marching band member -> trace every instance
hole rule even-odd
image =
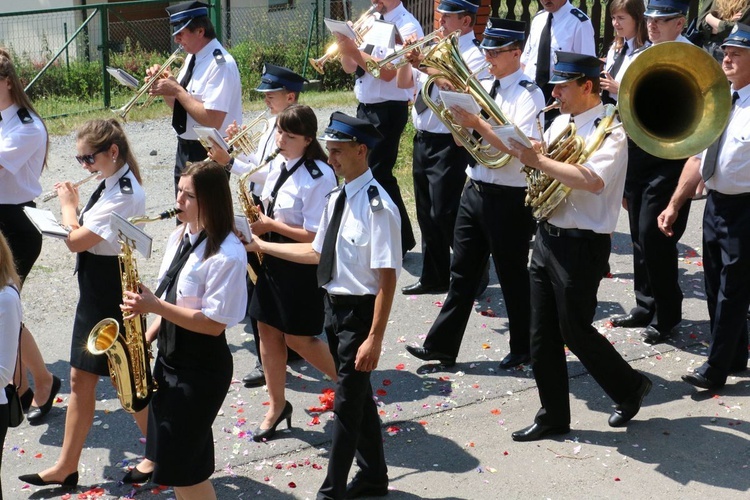
[[[6,50],[0,48],[0,230],[5,236],[15,258],[21,287],[41,252],[42,236],[23,212],[24,206],[35,207],[34,199],[42,192],[39,178],[46,162],[48,147],[48,136],[46,127],[24,91],[9,54]],[[35,423],[39,423],[50,410],[61,385],[61,381],[49,371],[30,331],[24,324],[21,336],[21,355],[19,395],[28,420]],[[29,387],[26,368],[32,373],[36,392]]]
[[[329,159],[336,173],[344,178],[345,184],[330,194],[321,222],[321,228],[312,243],[280,244],[256,239],[246,248],[300,263],[317,264],[317,282],[326,289],[325,309],[326,313],[325,327],[329,345],[337,364],[338,378],[334,401],[333,436],[326,479],[317,494],[319,500],[388,495],[388,481],[379,416],[370,381],[370,373],[377,367],[399,272],[401,268],[401,247],[398,209],[373,176],[367,165],[368,153],[383,137],[370,122],[335,112],[323,137],[330,155]],[[347,486],[347,480],[355,455],[360,470]]]
[[[317,285],[315,265],[293,263],[271,256],[264,257],[250,306],[250,315],[257,320],[260,336],[260,348],[270,402],[267,413],[253,435],[255,442],[270,439],[275,435],[276,427],[284,420],[291,426],[292,405],[285,399],[287,345],[322,372],[336,381],[336,372],[333,360],[327,346],[317,336],[323,332],[323,292]],[[326,196],[337,184],[336,178],[316,137],[318,120],[309,106],[293,105],[281,112],[277,117],[276,141],[283,159],[277,158],[272,165],[261,197],[265,210],[251,227],[254,236],[265,236],[270,241],[285,244],[296,242],[311,242],[315,237],[326,202]]]
[[[158,317],[145,333],[148,342],[158,339],[158,353],[154,369],[154,378],[158,388],[149,405],[146,457],[154,466],[152,480],[157,484],[174,487],[177,498],[185,500],[209,500],[217,497],[209,479],[215,467],[212,425],[230,386],[233,369],[232,356],[227,344],[225,330],[244,318],[247,298],[245,291],[246,255],[242,244],[234,232],[232,200],[224,169],[213,161],[204,161],[189,166],[180,178],[176,206],[182,211],[176,217],[182,223],[170,236],[160,271],[160,285],[154,293],[143,285],[140,294],[126,290],[122,310],[134,314],[155,313]]]
[[[746,370],[748,361],[748,341],[747,312],[750,305],[750,282],[746,279],[750,269],[750,253],[747,248],[750,241],[750,140],[747,133],[750,128],[750,26],[738,23],[721,46],[724,54],[723,69],[732,86],[733,105],[728,126],[720,138],[701,155],[691,158],[686,162],[678,187],[665,210],[659,216],[660,229],[670,237],[683,204],[692,197],[702,178],[709,192],[703,216],[703,265],[711,332],[711,340],[707,360],[692,373],[681,376],[684,381],[702,389],[718,389],[725,385],[728,375]]]
[[[616,35],[614,40],[607,54],[605,69],[600,78],[600,85],[602,89],[602,101],[606,104],[616,104],[619,90],[619,85],[626,70],[633,58],[633,53],[642,47],[648,40],[648,36],[644,14],[645,6],[643,0],[613,0],[609,5],[611,19]]]
[[[531,321],[531,360],[542,406],[530,427],[511,433],[514,441],[534,441],[549,435],[567,434],[570,430],[570,408],[565,346],[570,350],[617,405],[609,420],[611,427],[621,427],[637,414],[651,386],[650,380],[637,372],[622,358],[609,341],[592,326],[597,304],[597,292],[610,252],[610,235],[615,229],[621,201],[627,158],[626,136],[621,129],[614,129],[583,164],[560,162],[542,154],[538,143],[532,149],[515,142],[513,151],[523,164],[541,171],[573,189],[547,220],[540,223],[534,241],[530,267],[532,312]],[[604,112],[599,95],[600,61],[596,57],[556,51],[556,62],[550,82],[555,85],[552,96],[561,101],[561,114],[546,132],[545,137],[549,142],[573,121],[580,136],[586,140],[591,138]]]
[[[267,157],[275,151],[277,146],[276,141],[276,117],[281,111],[298,102],[299,96],[308,80],[286,68],[264,63],[260,84],[255,90],[264,94],[264,101],[271,115],[268,128],[259,140],[257,151],[248,156],[240,155],[236,158],[231,158],[227,152],[216,146],[209,151],[209,157],[237,175],[242,175],[264,162]],[[255,368],[241,379],[247,388],[265,385],[265,378],[260,351],[260,340],[256,320],[251,317],[251,323],[257,356]],[[256,205],[261,206],[260,198],[270,166],[250,175],[250,188],[255,198]],[[226,130],[230,138],[239,133],[239,129],[235,122]],[[252,299],[254,285],[248,279],[248,300]],[[294,351],[289,351],[289,355],[299,357]]]
[[[240,75],[235,60],[216,38],[215,30],[208,16],[208,4],[196,1],[189,1],[168,7],[169,22],[173,29],[174,42],[182,47],[188,55],[184,66],[176,78],[167,73],[168,78],[161,78],[150,87],[150,95],[162,96],[169,107],[173,109],[172,125],[178,136],[178,143],[174,173],[175,191],[181,174],[187,163],[205,160],[206,153],[193,128],[194,124],[224,130],[235,121],[242,123],[242,104]],[[147,71],[149,78],[161,68],[156,64]]]
[[[120,251],[118,236],[110,226],[110,214],[114,212],[125,218],[141,215],[145,212],[145,195],[140,183],[139,168],[120,124],[115,119],[87,121],[77,132],[77,160],[89,173],[98,172],[101,182],[92,195],[82,212],[78,215],[79,197],[78,189],[70,182],[59,183],[55,185],[60,200],[62,216],[61,224],[72,228],[65,242],[70,251],[77,254],[77,269],[79,293],[71,345],[70,374],[71,392],[67,409],[61,454],[55,465],[39,473],[19,476],[20,480],[37,486],[58,485],[75,488],[79,480],[78,465],[85,441],[93,422],[96,400],[96,386],[100,377],[110,378],[106,356],[91,354],[86,347],[89,334],[94,326],[103,318],[116,318],[123,332],[120,307],[122,296],[119,262],[117,256]],[[135,413],[136,422],[145,436],[146,430],[146,412]]]
[[[391,51],[388,47],[367,45],[357,47],[354,41],[343,35],[337,34],[337,42],[340,50],[342,67],[346,73],[355,73],[357,77],[354,90],[358,102],[357,117],[368,121],[374,125],[384,138],[378,147],[370,152],[369,164],[374,176],[398,207],[401,220],[401,236],[403,254],[413,248],[416,244],[411,224],[393,170],[398,156],[400,139],[408,118],[408,102],[413,98],[413,89],[398,89],[395,69],[385,67],[376,78],[366,70],[366,60],[380,60],[388,56]],[[422,38],[424,34],[418,21],[406,9],[400,0],[371,0],[383,20],[394,24],[403,40],[411,37]]]
[[[690,200],[681,207],[679,216],[673,225],[672,236],[667,236],[660,231],[657,224],[657,217],[666,207],[672,194],[676,188],[685,159],[669,160],[656,157],[647,153],[629,140],[627,174],[624,193],[624,201],[629,217],[631,238],[633,243],[634,285],[636,305],[628,314],[611,318],[612,325],[616,327],[645,327],[641,334],[643,341],[651,344],[660,343],[673,333],[682,318],[682,304],[683,294],[679,284],[677,243],[686,229],[690,205]],[[684,26],[689,5],[688,0],[651,0],[645,13],[650,44],[635,54],[635,58],[651,45],[671,41],[690,43],[681,33]]]
[[[450,131],[427,106],[422,98],[422,88],[431,70],[421,71],[404,64],[397,72],[398,88],[411,89],[417,86],[417,96],[412,111],[412,118],[416,131],[413,141],[413,180],[417,219],[421,234],[423,263],[419,279],[416,283],[401,288],[404,294],[442,293],[447,291],[450,278],[450,263],[453,234],[459,202],[466,177],[464,170],[471,158],[464,148],[457,147]],[[440,18],[440,25],[445,36],[459,30],[461,34],[458,40],[459,50],[466,65],[472,72],[478,71],[485,62],[474,34],[474,25],[480,0],[442,0],[437,8]],[[434,84],[430,93],[433,100],[437,101],[439,97],[439,86]],[[441,82],[446,89],[449,82]],[[488,77],[484,71],[479,77]]]
[[[530,208],[525,206],[526,182],[521,163],[515,158],[503,168],[491,169],[474,162],[473,158],[466,171],[470,181],[463,189],[455,227],[450,286],[447,297],[424,342],[423,347],[405,346],[408,352],[421,360],[437,360],[448,367],[455,363],[484,268],[483,263],[492,255],[507,307],[510,336],[510,352],[500,363],[501,368],[508,369],[529,361],[529,327],[530,315],[529,278],[527,269],[529,243],[535,227]],[[543,92],[532,82],[527,80],[520,66],[520,59],[526,23],[490,17],[481,46],[494,78],[485,85],[505,116],[528,136],[539,138],[535,118],[544,105]],[[505,152],[509,152],[492,130],[488,122],[459,108],[451,108],[458,125],[477,131],[491,145]]]

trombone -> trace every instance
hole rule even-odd
[[[396,69],[410,62],[405,58],[396,63],[392,62],[416,49],[420,49],[433,40],[442,36],[443,32],[443,28],[439,28],[419,40],[408,45],[379,61],[372,59],[366,61],[367,70],[374,78],[379,78],[382,70],[388,68]]]
[[[355,34],[355,40],[358,46],[362,44],[364,36],[372,26],[372,17],[376,12],[376,5],[372,5],[366,12],[359,17],[359,19],[352,24],[352,29]],[[337,42],[333,42],[327,49],[323,56],[317,59],[310,58],[309,61],[312,67],[320,74],[324,74],[324,66],[329,60],[336,59],[339,55],[339,48]]]
[[[182,47],[178,47],[161,66],[159,70],[144,83],[129,102],[119,109],[112,111],[118,114],[123,121],[126,121],[126,116],[141,98],[144,95],[149,92],[154,83],[166,73],[170,69],[172,65],[179,61],[184,66],[185,60]],[[143,107],[149,106],[156,97],[150,94],[143,104]]]

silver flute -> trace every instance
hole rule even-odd
[[[100,172],[93,172],[88,176],[78,181],[73,184],[74,187],[78,187],[87,182],[95,178]],[[53,190],[46,193],[41,196],[41,201],[46,202],[59,196],[57,190]]]

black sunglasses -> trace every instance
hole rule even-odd
[[[95,163],[95,156],[99,154],[108,150],[111,146],[107,146],[102,148],[91,154],[80,155],[76,155],[75,158],[79,164],[84,165],[82,164],[91,165]]]

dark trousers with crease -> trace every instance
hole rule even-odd
[[[428,132],[418,131],[413,138],[413,173],[414,191],[417,219],[421,234],[423,260],[420,281],[423,285],[430,287],[442,287],[448,285],[450,278],[450,252],[453,242],[453,233],[461,195],[466,178],[465,170],[469,162],[470,156],[465,149],[456,145],[452,134],[435,134]]]
[[[485,264],[491,252],[507,309],[510,338],[510,351],[515,354],[525,354],[529,352],[529,334],[530,306],[528,264],[529,243],[535,226],[530,209],[524,205],[525,188],[483,184],[470,181],[465,187],[461,199],[454,232],[454,252],[451,268],[451,281],[447,297],[424,342],[424,347],[429,350],[457,357],[469,317],[472,311],[476,292],[485,269]]]
[[[368,163],[374,177],[392,199],[398,208],[401,220],[401,228],[402,250],[404,254],[416,245],[412,227],[396,178],[393,173],[399,150],[400,139],[408,119],[408,106],[406,101],[387,101],[382,103],[372,104],[359,103],[357,110],[357,118],[366,120],[373,124],[384,137],[376,146],[369,151]]]
[[[596,310],[598,286],[606,269],[611,245],[609,235],[591,233],[591,237],[551,236],[541,225],[536,234],[530,267],[532,313],[531,318],[531,360],[542,406],[534,420],[541,425],[561,426],[570,425],[569,389],[565,345],[570,349],[607,394],[618,404],[638,390],[642,378],[620,355],[606,338],[600,334],[592,324]]]
[[[624,194],[627,205],[633,251],[634,283],[636,306],[630,313],[646,318],[658,331],[667,332],[680,323],[682,316],[682,304],[683,296],[679,283],[677,245],[686,228],[690,207],[690,201],[682,207],[673,226],[674,236],[668,237],[659,230],[657,218],[666,207],[677,185],[685,160],[666,160],[654,157],[631,144],[628,151],[629,156],[628,169]]]
[[[707,362],[697,370],[712,382],[719,384],[725,383],[728,374],[746,369],[748,361],[748,337],[747,312],[750,305],[750,223],[750,193],[738,196],[727,196],[713,191],[708,194],[703,221],[703,265],[711,332],[711,340]]]
[[[337,367],[338,379],[335,393],[332,441],[326,477],[317,495],[318,500],[329,499],[344,499],[349,472],[355,458],[360,471],[358,476],[372,483],[387,484],[387,467],[385,462],[381,424],[370,381],[370,372],[355,371],[355,361],[358,349],[368,336],[373,320],[375,296],[345,297],[351,301],[343,304],[332,303],[332,298],[325,294],[325,329],[330,349]]]

